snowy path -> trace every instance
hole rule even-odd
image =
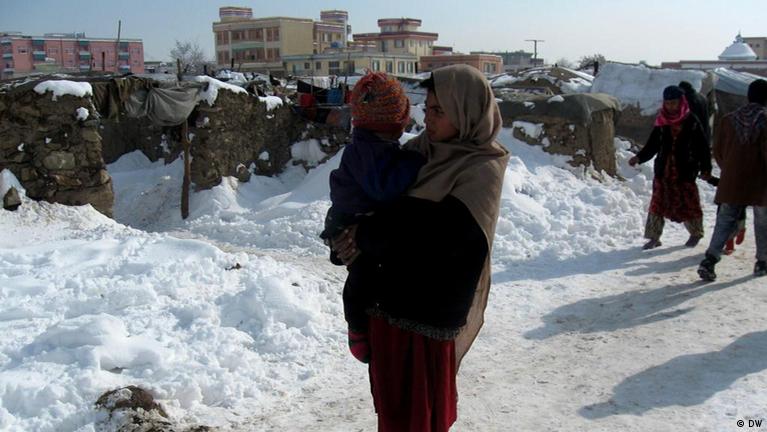
[[[375,431],[375,421],[365,368],[347,353],[340,295],[345,271],[326,262],[326,249],[317,238],[328,203],[327,174],[338,164],[338,156],[308,173],[292,169],[278,178],[255,178],[245,185],[227,178],[219,187],[192,195],[192,218],[182,222],[178,215],[179,164],[150,163],[135,153],[110,166],[116,188],[118,223],[89,209],[26,202],[17,213],[0,212],[0,334],[0,431],[97,432],[114,430],[92,403],[105,391],[130,384],[148,388],[180,424],[213,426],[222,431]],[[750,229],[745,244],[718,266],[719,281],[702,285],[694,272],[709,236],[694,251],[680,246],[687,238],[681,225],[668,224],[661,249],[641,252],[641,234],[650,191],[651,167],[628,168],[626,143],[617,142],[619,168],[626,181],[592,179],[593,174],[568,167],[563,159],[516,141],[506,129],[500,137],[513,153],[506,175],[494,251],[494,283],[484,328],[459,373],[459,419],[453,431],[738,431],[736,420],[767,419],[767,279],[751,279],[754,249]],[[705,227],[710,236],[715,208],[706,203]],[[711,203],[713,188],[701,185],[702,202]]]
[[[713,431],[737,430],[736,420],[767,419],[764,397],[767,386],[767,345],[767,289],[765,281],[751,278],[754,248],[751,238],[719,266],[719,281],[707,284],[698,281],[695,268],[705,247],[691,249],[675,246],[687,238],[681,227],[670,227],[664,240],[673,245],[645,253],[637,247],[564,262],[552,269],[550,261],[526,263],[514,271],[519,275],[494,285],[485,327],[463,365],[459,378],[459,418],[454,431],[651,431],[686,430]],[[331,376],[317,377],[298,397],[288,400],[276,411],[242,423],[242,430],[301,430],[366,431],[376,429],[364,366],[342,361]]]

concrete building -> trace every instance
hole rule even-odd
[[[758,55],[751,46],[751,44],[759,45],[756,49],[763,48],[762,42],[756,42],[757,38],[750,38],[752,41],[750,45],[739,33],[732,44],[725,48],[725,50],[719,55],[718,60],[683,60],[676,62],[662,62],[661,68],[708,70],[724,67],[740,72],[746,72],[767,77],[767,59]]]
[[[411,54],[417,57],[433,55],[433,47],[434,43],[438,38],[438,34],[418,31],[423,21],[418,19],[406,18],[387,18],[383,19],[379,19],[377,23],[381,31],[377,33],[367,33],[353,34],[353,41],[373,43],[377,46],[377,50],[383,53],[396,54]]]
[[[313,76],[334,75],[339,76],[364,73],[365,70],[380,71],[395,75],[412,75],[417,73],[418,57],[412,54],[383,53],[378,51],[347,50],[335,52],[328,52],[321,54],[287,56],[283,58],[288,75]]]
[[[450,55],[444,55],[424,56],[420,57],[421,72],[431,71],[441,67],[458,64],[466,64],[474,67],[484,73],[490,74],[503,73],[503,62],[501,57],[496,55],[482,54],[452,54]]]
[[[544,59],[533,59],[534,53],[526,52],[522,50],[517,50],[519,51],[492,52],[472,51],[471,54],[481,54],[496,55],[501,57],[504,65],[504,70],[508,72],[535,67],[544,66]]]
[[[49,33],[42,36],[31,36],[18,33],[0,33],[0,52],[2,56],[0,63],[0,78],[8,78],[22,76],[34,73],[71,72],[90,71],[102,71],[118,73],[144,73],[144,52],[142,40],[121,38],[119,42],[115,39],[101,38],[87,38],[84,33]]]
[[[767,60],[767,37],[743,37],[742,39],[744,43],[748,44],[749,46],[757,56],[757,60]]]
[[[351,28],[348,25],[348,14],[344,11],[322,11],[322,19],[318,22],[311,19],[282,17],[253,18],[252,9],[244,7],[223,7],[219,9],[219,21],[212,23],[215,41],[216,61],[219,68],[230,68],[233,60],[235,68],[241,71],[249,71],[281,75],[286,72],[282,57],[320,53],[331,48],[341,48],[346,46]]]

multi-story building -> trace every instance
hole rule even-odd
[[[42,36],[31,36],[18,33],[0,33],[0,52],[2,56],[0,63],[0,78],[7,78],[35,73],[90,71],[100,71],[120,73],[144,73],[144,55],[142,39],[119,39],[97,38],[87,38],[84,33],[49,33]]]
[[[378,26],[381,31],[377,33],[362,33],[353,35],[354,41],[361,42],[371,42],[376,44],[377,50],[383,53],[394,54],[411,54],[417,57],[432,55],[434,42],[438,39],[438,34],[418,31],[423,21],[418,19],[406,18],[385,18],[377,20]]]
[[[379,51],[351,50],[346,49],[318,54],[312,54],[289,56],[283,58],[288,74],[302,76],[318,75],[316,76],[331,75],[341,76],[362,73],[366,70],[387,72],[396,75],[412,75],[417,73],[418,58],[412,54],[383,53]]]
[[[350,29],[348,25],[348,14],[344,11],[323,11],[321,21],[315,21],[311,19],[282,17],[253,18],[252,9],[244,7],[223,7],[219,9],[220,21],[212,23],[215,40],[216,61],[220,69],[233,66],[241,71],[250,71],[282,75],[285,71],[282,57],[303,54],[320,53],[329,48],[341,48],[346,46]]]
[[[503,61],[501,57],[496,55],[482,54],[465,54],[456,53],[452,54],[448,54],[428,56],[420,56],[421,72],[427,72],[441,67],[458,64],[465,64],[473,67],[484,73],[490,74],[494,74],[503,72]]]
[[[748,44],[757,56],[757,60],[767,60],[767,37],[743,37],[742,39],[744,43]]]

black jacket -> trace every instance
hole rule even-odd
[[[674,155],[679,181],[694,181],[701,172],[711,172],[711,158],[709,142],[696,116],[690,115],[684,120],[675,146],[670,126],[654,127],[652,132],[646,144],[637,155],[640,163],[644,163],[657,155],[654,165],[654,173],[656,178],[663,178],[665,174],[666,161],[671,153],[672,145],[675,151]]]
[[[408,197],[401,198],[372,215],[361,220],[356,235],[356,243],[367,263],[359,280],[360,287],[369,291],[372,309],[383,314],[400,327],[438,338],[453,338],[465,323],[488,251],[485,235],[465,205],[455,197],[448,196],[440,202]]]
[[[697,92],[694,91],[689,93],[685,92],[691,112],[697,117],[707,138],[710,143],[711,135],[709,119],[708,101],[704,96]]]

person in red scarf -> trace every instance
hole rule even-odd
[[[662,245],[660,240],[666,219],[684,224],[690,235],[685,245],[691,247],[695,247],[703,236],[703,217],[696,180],[699,174],[703,180],[710,178],[711,168],[711,156],[707,137],[699,120],[691,112],[683,90],[675,85],[664,88],[663,97],[663,105],[656,118],[653,130],[645,146],[628,162],[632,166],[646,162],[655,157],[654,170],[653,192],[645,228],[645,238],[649,240],[642,248],[651,249]]]

